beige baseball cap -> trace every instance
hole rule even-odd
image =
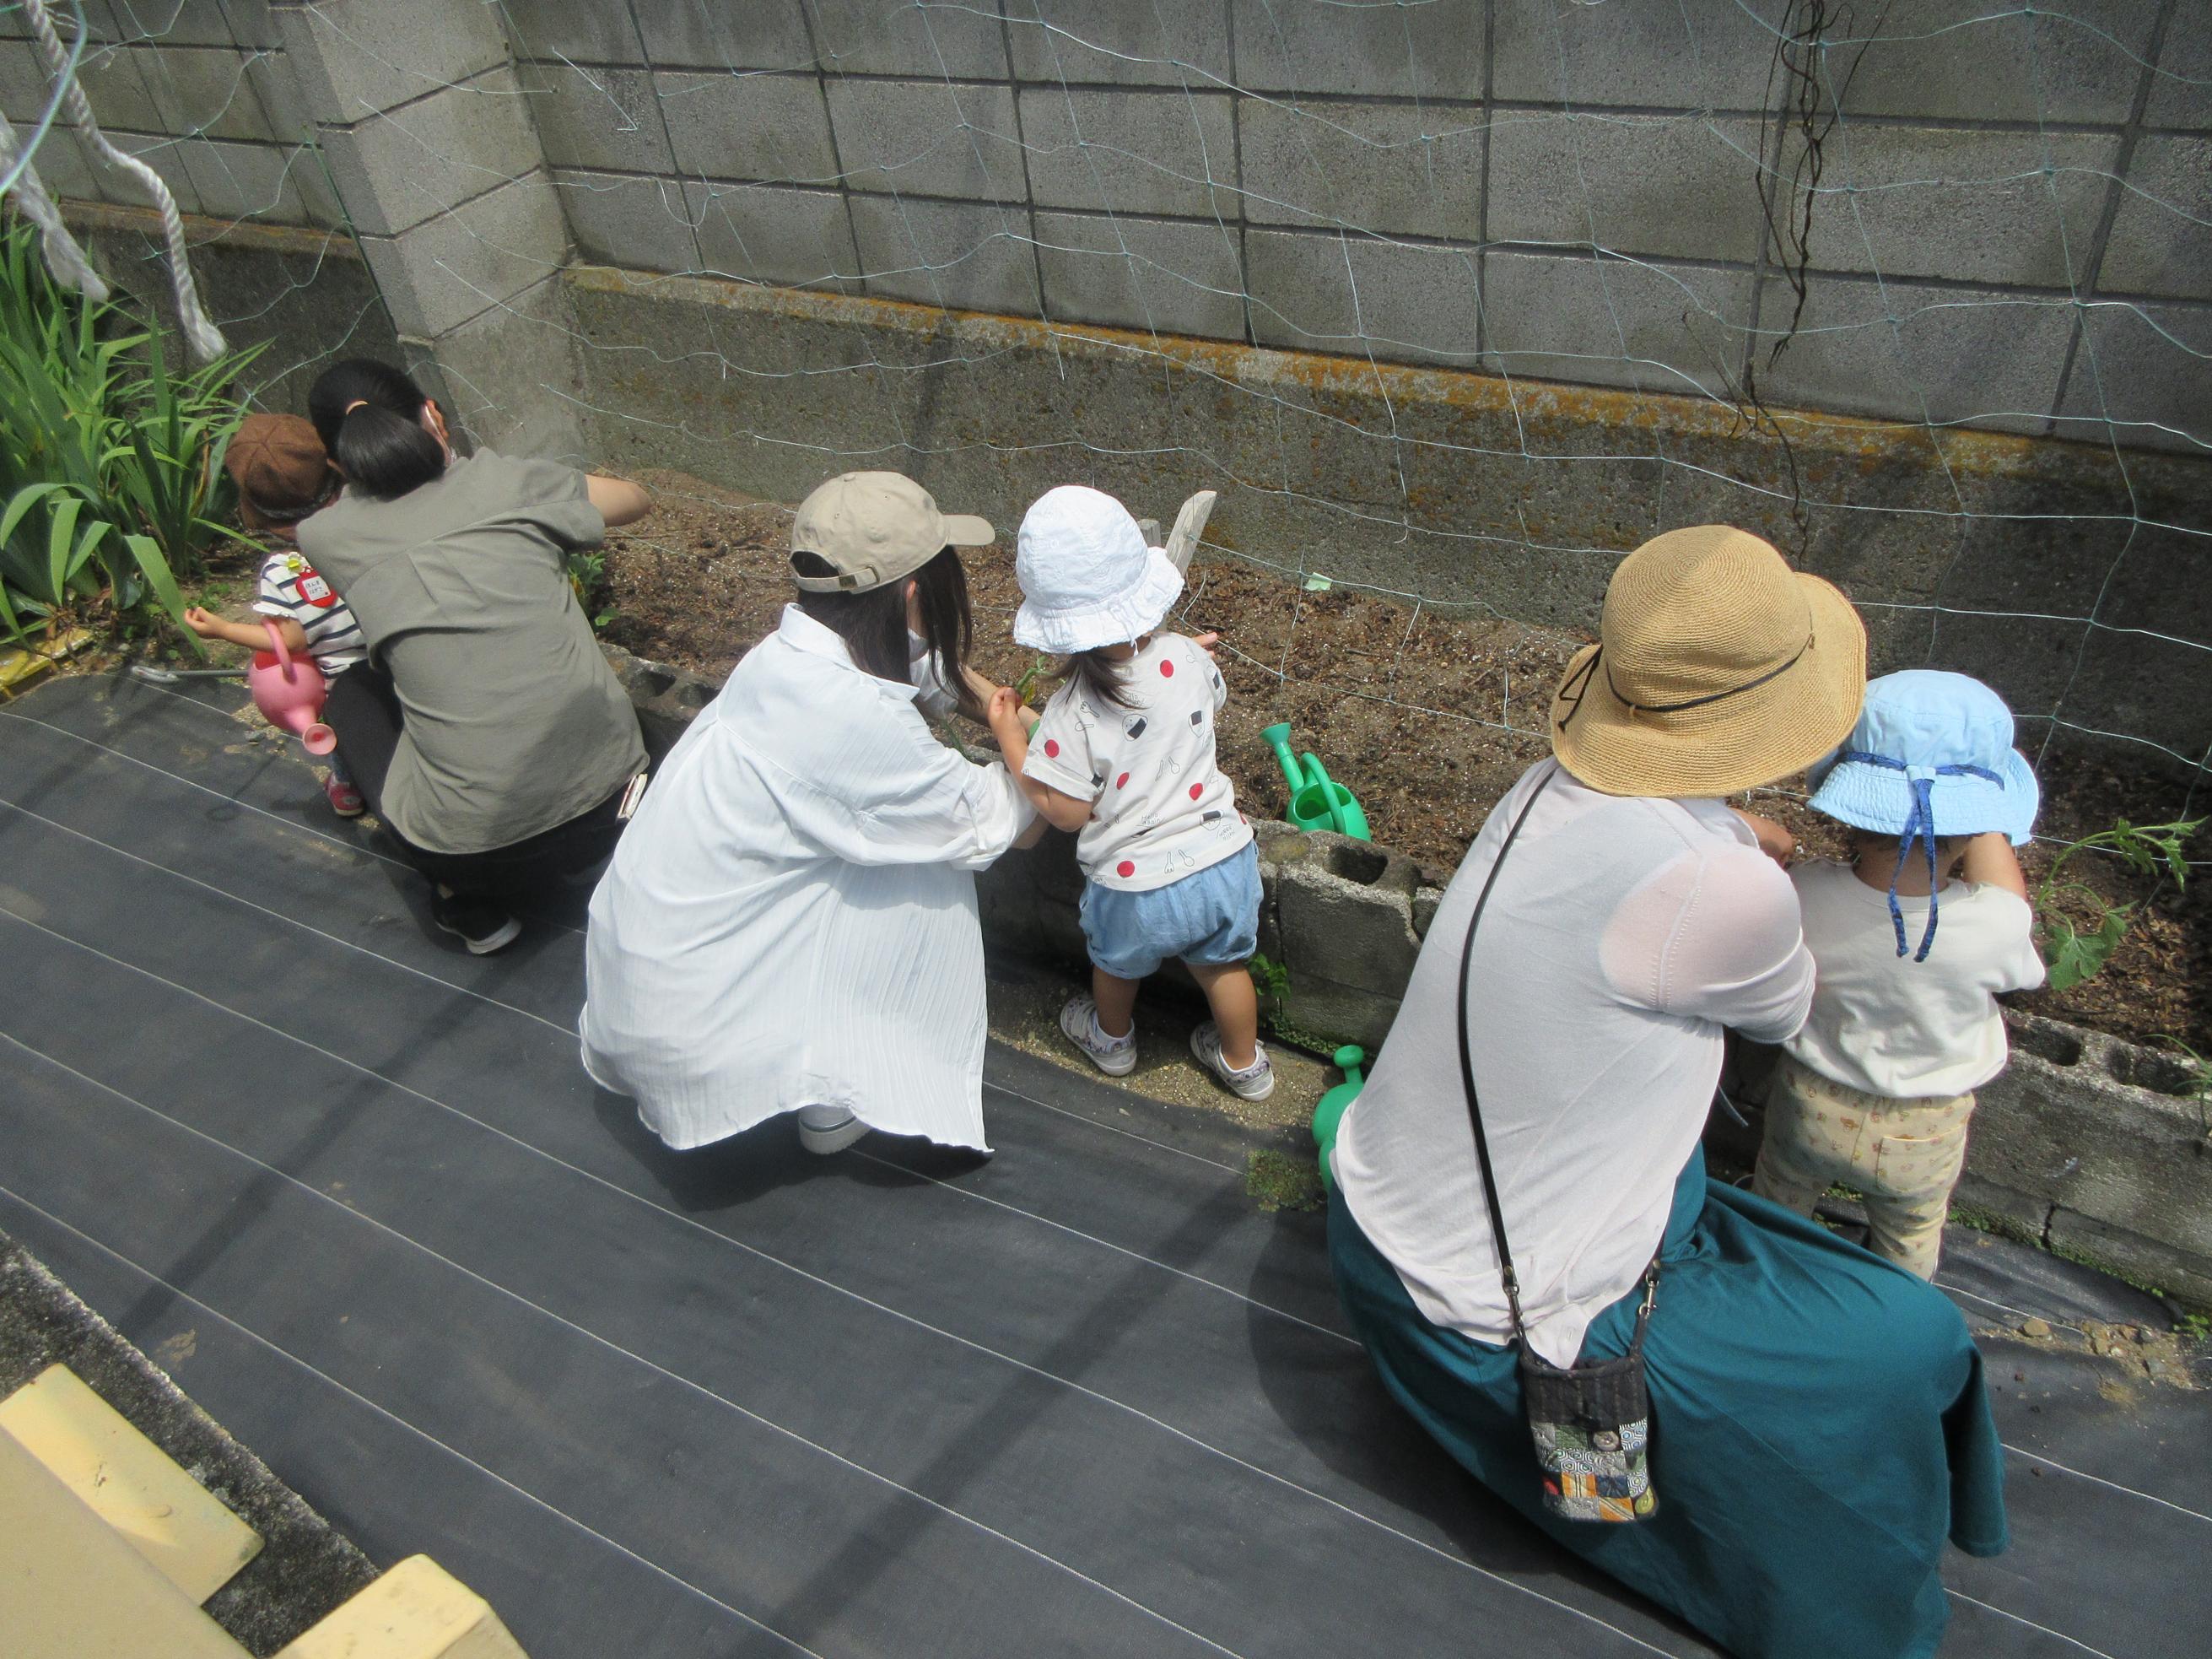
[[[791,533],[791,552],[811,554],[830,563],[836,574],[829,576],[794,574],[794,582],[805,592],[869,592],[913,574],[948,546],[986,546],[996,540],[994,526],[979,516],[942,514],[930,494],[911,478],[889,471],[859,471],[841,475],[817,487],[798,507]]]

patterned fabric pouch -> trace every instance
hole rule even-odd
[[[1649,1517],[1657,1509],[1648,1465],[1650,1419],[1644,1356],[1645,1330],[1655,1303],[1659,1263],[1656,1254],[1644,1275],[1644,1291],[1629,1351],[1617,1358],[1558,1368],[1535,1353],[1528,1340],[1515,1273],[1475,1088],[1467,1013],[1473,946],[1477,925],[1507,854],[1540,796],[1557,773],[1556,768],[1535,787],[1509,830],[1480,893],[1468,924],[1459,980],[1458,1029],[1462,1077],[1518,1357],[1524,1409],[1543,1481],[1545,1506],[1565,1520],[1630,1523]]]

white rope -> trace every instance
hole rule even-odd
[[[8,123],[0,120],[0,170],[13,170],[15,177],[9,192],[40,233],[46,263],[56,279],[76,289],[88,300],[97,302],[109,298],[109,287],[91,266],[82,248],[67,228],[29,157],[19,157],[13,129]]]
[[[161,215],[168,249],[173,291],[179,322],[194,360],[204,363],[222,356],[228,350],[226,340],[203,308],[191,269],[179,211],[167,185],[149,164],[118,149],[101,131],[70,67],[70,56],[54,27],[45,0],[23,0],[26,17],[34,33],[51,73],[60,85],[64,109],[93,154],[134,177],[146,191]],[[81,9],[76,19],[81,31],[83,27]]]

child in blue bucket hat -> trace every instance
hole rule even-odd
[[[1975,1091],[2003,1069],[2008,1048],[1996,994],[2042,984],[2024,878],[2012,848],[2029,841],[2039,797],[2034,773],[2013,746],[2014,718],[1994,690],[1961,673],[1913,669],[1870,681],[1859,719],[1842,748],[1812,769],[1813,808],[1856,830],[1851,863],[1810,862],[1792,871],[1817,981],[1811,1013],[1778,1063],[1753,1189],[1806,1216],[1830,1185],[1841,1181],[1864,1194],[1872,1249],[1924,1278],[1933,1277],[1950,1194],[1961,1171]]]

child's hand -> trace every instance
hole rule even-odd
[[[228,638],[226,625],[222,620],[202,607],[193,606],[186,609],[183,614],[184,623],[199,637],[210,639]]]
[[[1193,642],[1208,655],[1211,659],[1215,654],[1214,649],[1220,638],[1218,631],[1209,631],[1193,637]]]
[[[1784,870],[1790,867],[1796,850],[1795,838],[1789,830],[1774,820],[1736,808],[1731,808],[1753,831],[1760,851],[1774,860]]]
[[[1025,754],[1028,728],[1020,717],[1022,708],[1014,690],[1005,687],[996,687],[992,692],[987,709],[987,720],[991,730],[1010,757]]]

